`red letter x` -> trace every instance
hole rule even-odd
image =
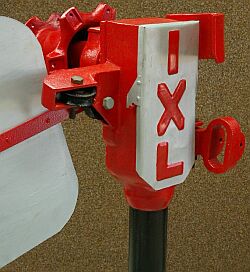
[[[159,122],[157,127],[158,135],[160,136],[164,135],[168,127],[171,120],[172,119],[175,123],[178,129],[181,130],[184,128],[184,121],[185,119],[178,105],[179,102],[186,88],[186,80],[181,80],[172,95],[167,86],[164,82],[158,85],[158,96],[162,103],[165,109],[165,110]]]

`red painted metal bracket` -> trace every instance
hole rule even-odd
[[[223,173],[227,171],[236,165],[237,161],[241,158],[245,148],[245,137],[240,128],[239,124],[234,118],[230,117],[225,117],[221,118],[218,118],[211,121],[207,128],[202,128],[203,122],[196,122],[196,130],[195,151],[196,155],[202,155],[205,167],[210,171],[216,173]],[[222,152],[225,147],[224,156],[221,162],[218,157]]]
[[[36,36],[42,46],[44,57],[46,64],[48,72],[60,69],[64,69],[68,68],[69,61],[68,58],[68,51],[69,47],[75,36],[83,30],[87,30],[90,26],[91,27],[99,26],[101,21],[110,20],[115,19],[116,15],[116,10],[104,3],[100,3],[94,11],[90,13],[84,13],[80,12],[77,8],[73,7],[68,10],[62,15],[55,13],[51,15],[49,19],[45,22],[41,20],[37,17],[33,17],[26,22],[26,24]],[[84,33],[81,33],[82,35],[81,39],[84,39]],[[85,44],[82,42],[82,50]]]
[[[199,21],[199,59],[215,59],[216,63],[221,63],[225,61],[224,42],[224,15],[220,13],[198,13],[196,14],[172,14],[166,15],[166,18],[179,21],[186,21],[195,20]]]
[[[18,126],[0,134],[0,152],[4,151],[30,138],[43,131],[48,129],[53,126],[69,118],[69,111],[65,109],[58,111],[47,111],[23,123]]]
[[[78,48],[79,56],[86,54],[92,58],[86,65],[94,64],[98,61],[99,43],[99,29],[94,27],[98,27],[101,21],[116,19],[116,10],[106,4],[100,3],[93,12],[83,13],[74,7],[71,8],[61,15],[56,13],[52,14],[49,19],[45,22],[36,17],[33,17],[25,23],[36,36],[41,44],[48,72],[51,73],[56,70],[69,67],[72,57],[68,51],[74,37],[82,30],[90,32],[89,37],[94,39],[83,41],[80,48]],[[51,103],[56,103],[56,92],[48,92],[45,104],[49,110],[11,129],[0,134],[0,152],[10,148],[43,131],[69,118],[71,106],[63,105],[58,105],[55,107],[47,105],[48,101]],[[105,91],[98,94],[95,106],[99,111],[104,113],[104,118],[110,119],[110,124],[117,116],[116,112],[118,105],[108,112],[103,109],[102,104],[97,101],[102,101],[102,94],[105,95]],[[95,75],[100,79],[98,82],[102,81],[101,76],[96,74],[101,71],[97,69],[95,73],[91,72],[91,68],[84,73],[84,87],[90,82],[89,86],[93,86],[96,83],[92,76]],[[65,70],[60,78],[60,71],[57,79],[52,75],[50,79],[50,84],[57,82],[57,87],[61,84],[65,83],[70,77],[71,70]],[[114,88],[110,88],[111,93],[116,86],[112,76],[109,73],[105,78],[107,87],[113,84]],[[73,84],[70,81],[68,88],[73,90],[80,87]],[[77,113],[83,111],[78,108]],[[83,59],[81,64],[87,61]],[[65,75],[69,73],[69,78]],[[108,68],[106,72],[111,71]],[[88,47],[84,48],[87,43]],[[92,51],[96,51],[95,55]],[[49,82],[45,80],[45,84]]]
[[[83,90],[90,87],[96,88],[96,96],[94,100],[93,106],[99,113],[107,123],[113,126],[117,125],[118,120],[118,116],[119,102],[117,88],[118,90],[120,75],[120,67],[106,61],[106,63],[79,68],[69,69],[63,69],[55,71],[50,74],[45,78],[43,86],[42,98],[42,102],[43,106],[50,110],[69,109],[73,107],[62,103],[57,101],[57,94],[62,92],[78,90]],[[107,111],[103,106],[103,99],[106,97],[112,97],[115,103],[113,108]],[[76,84],[72,83],[72,77],[77,75],[83,78],[82,84]]]

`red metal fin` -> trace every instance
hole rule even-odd
[[[166,19],[171,19],[179,21],[199,21],[199,59],[215,59],[216,63],[221,63],[225,61],[224,42],[224,14],[218,13],[199,13],[195,14],[172,14],[166,15]]]

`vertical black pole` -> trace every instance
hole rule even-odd
[[[166,260],[166,253],[167,231],[167,219],[168,211],[166,208],[165,210],[149,212],[137,210],[130,207],[129,240],[129,272],[166,272],[166,266],[165,264]]]

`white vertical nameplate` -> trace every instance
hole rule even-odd
[[[194,163],[195,111],[195,100],[197,84],[198,68],[198,53],[199,23],[195,21],[188,22],[174,22],[168,23],[143,25],[139,26],[138,65],[138,77],[128,96],[128,104],[133,103],[137,105],[137,124],[136,169],[140,177],[144,179],[155,191],[178,184],[184,181],[188,175]],[[178,58],[170,54],[170,47],[175,40],[171,41],[169,39],[171,31],[178,31],[178,43],[177,48]],[[159,131],[158,130],[160,120],[166,121],[170,116],[171,119],[165,130]],[[177,113],[177,119],[182,114],[184,118],[183,128],[179,123],[174,121],[173,112]],[[164,156],[160,156],[157,152],[159,145],[165,145]],[[177,163],[181,163],[183,167],[182,171],[172,170],[168,173],[169,169],[175,167]],[[163,88],[162,93],[162,98],[166,103],[165,107],[159,96],[159,87]],[[176,71],[171,74],[169,65],[177,65]],[[179,94],[180,99],[174,106],[173,102]],[[156,176],[158,172],[163,172],[163,175]],[[158,171],[157,167],[166,169],[159,169],[163,171]],[[164,161],[159,162],[159,158]]]

